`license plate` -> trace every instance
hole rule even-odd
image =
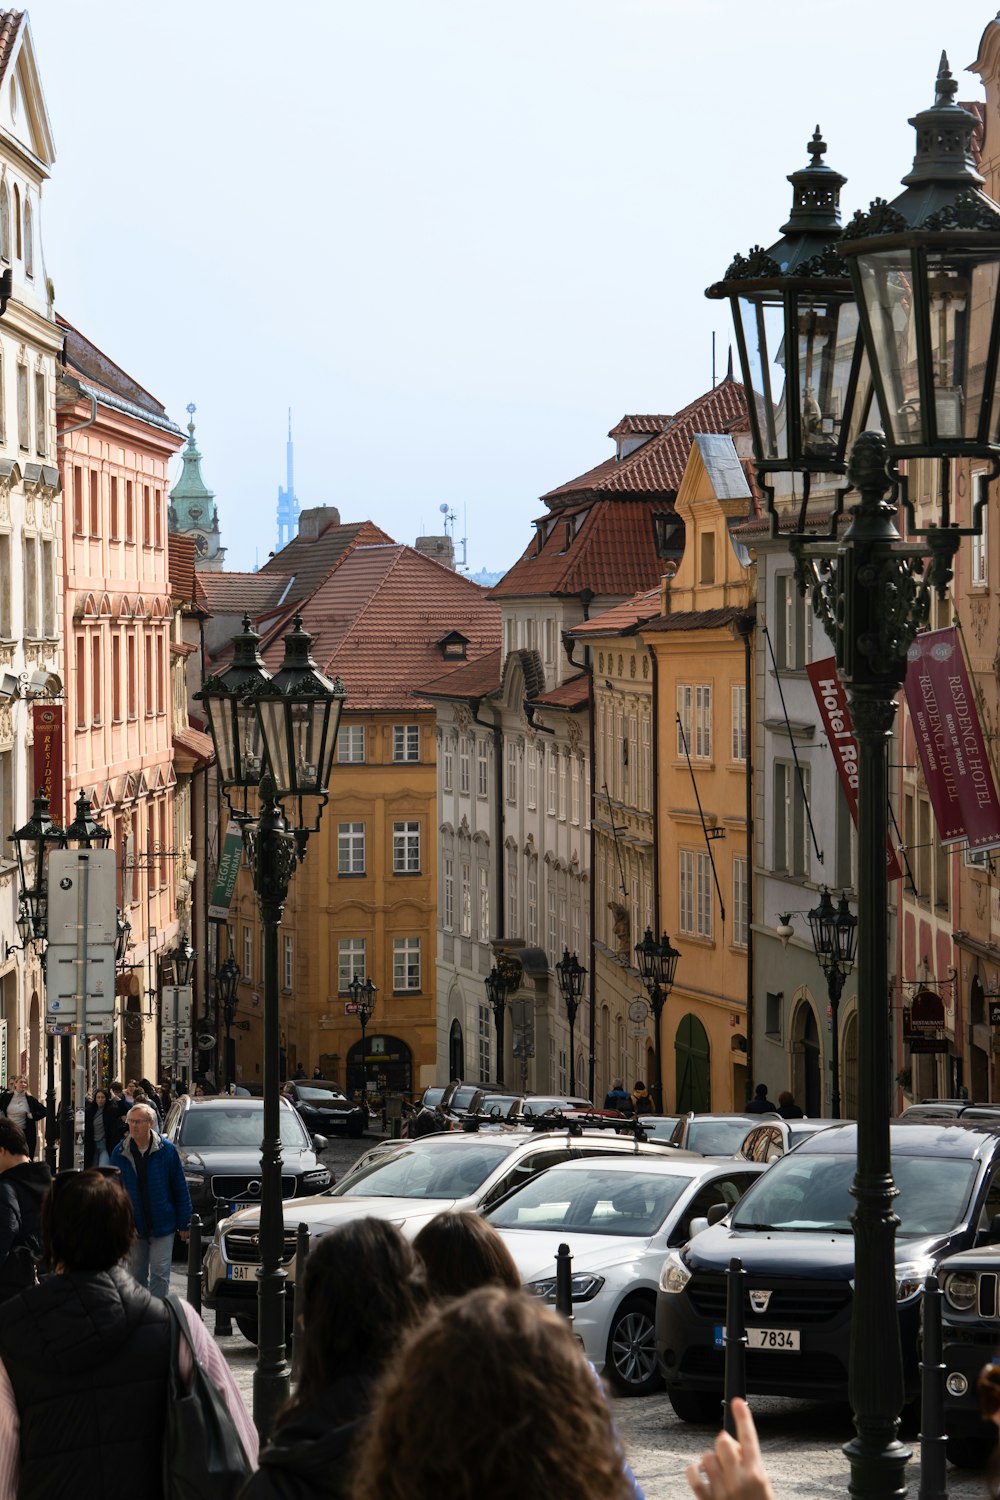
[[[227,1280],[234,1281],[252,1281],[256,1280],[256,1265],[229,1264],[227,1267]]]
[[[788,1329],[747,1328],[748,1348],[756,1349],[800,1351],[800,1331]]]

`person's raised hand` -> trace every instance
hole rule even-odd
[[[735,1397],[730,1405],[737,1433],[735,1440],[723,1431],[716,1440],[714,1449],[704,1454],[700,1460],[688,1466],[686,1474],[690,1488],[700,1500],[774,1500],[773,1492],[762,1461],[756,1430],[749,1407],[744,1400]]]

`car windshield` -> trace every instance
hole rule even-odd
[[[673,1137],[680,1117],[674,1116],[653,1117],[649,1116],[640,1116],[639,1121],[646,1136],[650,1139],[670,1141]]]
[[[857,1165],[855,1155],[825,1153],[805,1154],[799,1152],[780,1158],[745,1194],[732,1221],[732,1229],[768,1228],[807,1232],[817,1230],[851,1233],[850,1216],[856,1204],[850,1192]],[[963,1219],[977,1172],[976,1162],[946,1157],[905,1156],[892,1159],[892,1171],[899,1194],[892,1205],[901,1222],[896,1235],[933,1235],[947,1233]]]
[[[214,1148],[260,1148],[263,1126],[263,1108],[228,1108],[224,1110],[193,1107],[187,1111],[181,1123],[178,1143],[187,1149]],[[280,1110],[280,1136],[282,1145],[301,1150],[307,1143],[304,1128],[298,1116],[286,1107]]]
[[[457,1089],[450,1102],[451,1109],[468,1109],[471,1105],[478,1091],[478,1087],[474,1086],[467,1086]]]
[[[495,1227],[649,1238],[654,1235],[689,1183],[689,1178],[628,1172],[600,1170],[574,1171],[556,1166],[536,1176],[487,1215]]]
[[[683,1143],[687,1149],[706,1155],[735,1155],[753,1123],[751,1119],[715,1120],[695,1120],[690,1121],[687,1138]]]
[[[529,1098],[524,1101],[523,1112],[526,1116],[543,1114],[553,1111],[582,1109],[587,1111],[592,1107],[589,1100],[552,1096]]]
[[[313,1102],[330,1102],[331,1100],[344,1101],[345,1097],[342,1092],[333,1087],[325,1088],[297,1085],[296,1090],[297,1097],[300,1101]]]
[[[455,1142],[435,1142],[433,1149],[422,1149],[419,1142],[374,1160],[367,1166],[353,1172],[334,1191],[334,1196],[348,1195],[437,1199],[465,1198],[473,1195],[510,1152],[511,1147],[505,1144],[470,1142],[468,1136]]]

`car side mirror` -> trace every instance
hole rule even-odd
[[[708,1217],[696,1216],[690,1222],[688,1228],[688,1237],[692,1239],[710,1226]]]
[[[730,1210],[730,1206],[724,1203],[718,1203],[710,1207],[707,1212],[706,1221],[708,1226],[712,1226],[719,1223],[726,1217]]]
[[[316,1152],[321,1152],[327,1148],[328,1140],[325,1136],[319,1135],[312,1135],[312,1143],[313,1147]]]

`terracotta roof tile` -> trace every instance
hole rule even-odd
[[[502,663],[501,651],[498,649],[485,654],[477,660],[463,662],[460,666],[432,679],[419,690],[421,696],[465,700],[483,698],[496,689],[499,683]]]
[[[393,542],[392,538],[373,522],[366,520],[362,522],[329,525],[317,538],[296,536],[279,552],[269,559],[259,572],[271,578],[279,575],[285,580],[292,579],[291,587],[283,597],[283,602],[294,605],[309,597],[331,573],[353,546]]]
[[[1,10],[0,15],[0,82],[4,77],[17,41],[19,32],[25,17],[25,12],[13,10]]]
[[[641,592],[632,598],[607,610],[596,618],[584,621],[567,632],[577,637],[614,636],[630,634],[640,625],[661,614],[661,590],[658,586]]]
[[[665,431],[675,420],[674,415],[635,414],[623,416],[620,420],[608,433],[609,438],[616,438],[620,436],[653,434]]]
[[[751,622],[754,618],[754,613],[737,606],[730,606],[698,611],[682,611],[665,616],[661,616],[645,623],[643,629],[645,634],[690,631],[716,628],[745,619]]]
[[[474,660],[499,649],[501,613],[488,591],[415,549],[393,543],[354,546],[327,580],[300,606],[304,626],[313,636],[312,656],[322,671],[343,679],[348,695],[345,712],[394,709],[420,710],[415,694],[441,672],[440,641],[456,628],[467,638],[469,657]],[[264,647],[264,657],[272,671],[279,665],[284,647],[277,631]]]
[[[166,410],[161,402],[57,312],[55,316],[56,324],[64,330],[66,364],[89,383],[146,410],[161,420],[168,419]],[[3,26],[0,21],[0,49],[2,45]]]
[[[204,572],[198,576],[202,592],[209,608],[213,613],[224,614],[249,612],[254,619],[276,607],[287,584],[288,580],[261,572],[256,573],[236,572]],[[171,547],[175,539],[171,536]]]
[[[168,532],[167,541],[167,552],[168,572],[171,594],[174,599],[187,603],[196,602],[197,592],[195,565],[195,545],[193,536],[184,536]]]
[[[658,505],[631,497],[613,501],[603,498],[582,510],[582,525],[565,550],[561,515],[538,554],[534,542],[494,588],[494,597],[501,598],[544,594],[565,595],[587,589],[597,596],[628,597],[655,584],[663,572],[663,560],[657,553],[654,515],[670,508],[666,501]]]
[[[173,745],[185,751],[194,759],[203,762],[210,762],[214,757],[214,746],[211,735],[189,726],[173,731]]]
[[[587,705],[589,701],[589,688],[590,678],[588,673],[581,673],[547,692],[535,695],[531,700],[534,705],[574,710]]]

